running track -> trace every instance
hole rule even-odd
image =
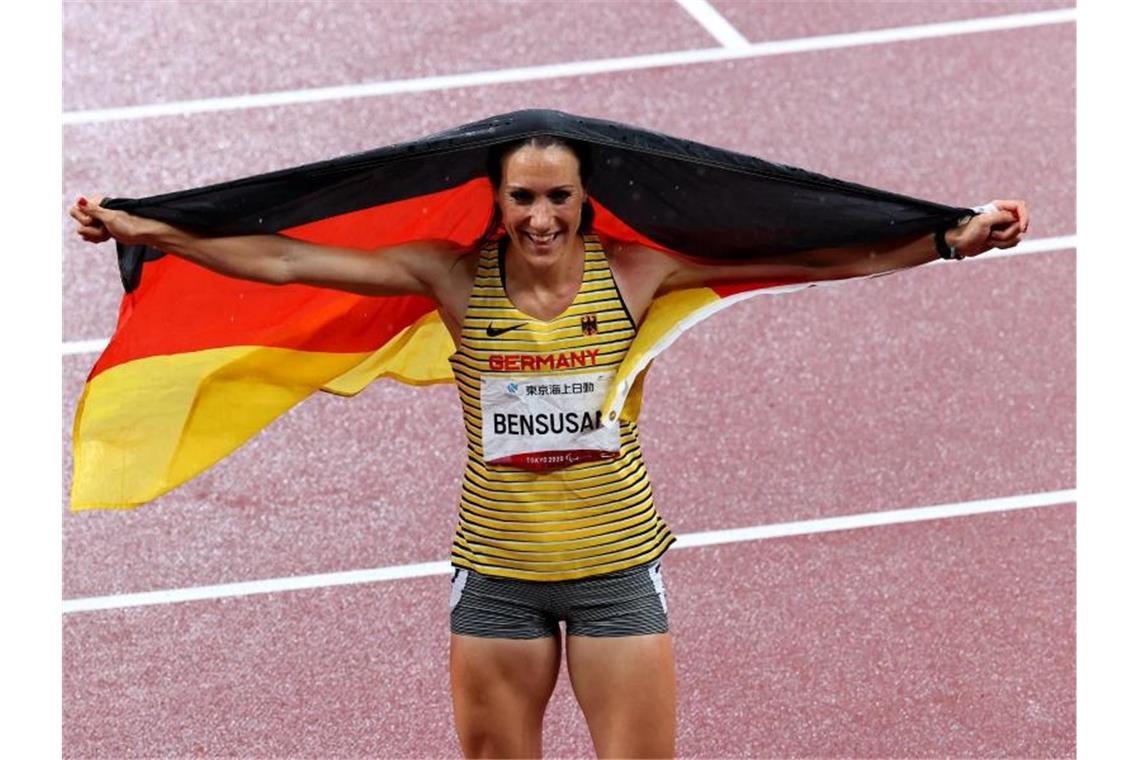
[[[656,362],[647,385],[643,434],[659,507],[683,541],[665,564],[681,685],[678,749],[683,756],[1072,756],[1075,752],[1075,135],[1075,16],[1067,2],[894,4],[715,3],[438,4],[68,3],[64,5],[64,206],[80,193],[150,195],[362,150],[517,108],[548,107],[629,122],[949,204],[1024,196],[1034,209],[1030,239],[1013,254],[741,303],[686,335]],[[457,756],[446,676],[446,558],[463,454],[455,390],[378,383],[354,400],[314,397],[202,477],[137,512],[64,514],[64,754],[69,757],[194,756]],[[64,232],[64,488],[70,483],[69,420],[98,346],[112,330],[120,291],[110,249],[87,248]],[[585,756],[593,751],[564,673],[548,714],[544,743],[549,756]]]

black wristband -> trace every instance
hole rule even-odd
[[[964,259],[964,255],[960,253],[953,247],[948,245],[945,236],[948,228],[939,228],[934,235],[935,248],[940,258],[947,260],[960,260]]]

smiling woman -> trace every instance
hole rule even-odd
[[[358,157],[367,183],[335,164],[208,189],[149,209],[127,202],[81,201],[70,211],[84,240],[120,242],[126,281],[138,287],[116,335],[129,335],[147,299],[186,261],[222,275],[212,286],[229,287],[234,277],[268,286],[241,292],[244,308],[279,285],[310,286],[293,319],[307,320],[304,304],[317,303],[320,314],[343,313],[326,289],[368,296],[343,308],[345,319],[320,335],[350,331],[357,343],[320,347],[305,389],[330,387],[367,364],[355,388],[388,371],[422,383],[440,377],[435,355],[409,351],[421,329],[452,338],[446,373],[458,385],[467,436],[467,456],[452,554],[451,679],[459,739],[467,756],[540,755],[543,715],[558,676],[564,622],[569,673],[599,756],[670,756],[674,750],[676,709],[673,655],[660,559],[675,539],[656,509],[637,434],[638,378],[651,356],[681,330],[747,291],[849,279],[1016,245],[1029,224],[1024,202],[998,201],[979,213],[907,199],[628,127],[546,112],[527,112],[499,135],[495,119],[432,138],[445,160],[470,157],[489,162],[485,176],[435,190],[439,207],[493,198],[491,221],[482,237],[450,219],[435,223],[449,235],[403,233],[404,240],[367,249],[336,241],[346,227],[376,227],[355,207],[314,228],[286,214],[269,234],[206,234],[175,223],[234,193],[261,226],[278,203],[296,213],[274,182],[329,180],[328,194],[359,201],[361,186],[389,188],[374,175],[392,155]],[[314,344],[288,343],[288,353],[257,352],[257,362],[277,361],[272,367],[226,365],[227,378],[297,372],[296,354]],[[640,178],[630,165],[677,188],[674,205],[622,197]],[[590,200],[598,153],[605,153],[607,207]],[[361,350],[380,328],[397,348],[377,359]],[[275,410],[281,394],[243,390],[243,410],[263,400]],[[431,215],[424,200],[398,212],[416,221]],[[406,156],[422,147],[414,144],[390,164],[416,178]],[[183,408],[210,409],[196,385]],[[782,200],[778,220],[765,217],[763,204]],[[103,472],[76,455],[76,472]],[[271,208],[256,212],[260,181]],[[704,243],[724,254],[699,258]],[[613,212],[625,207],[640,229]],[[80,411],[79,437],[92,436]],[[811,247],[795,236],[835,243]],[[95,425],[115,416],[101,407]],[[218,438],[217,423],[201,427]],[[133,351],[146,342],[123,340]],[[311,203],[315,195],[289,190]]]
[[[452,601],[452,682],[457,724],[465,752],[471,756],[540,755],[543,714],[556,680],[561,658],[560,620],[565,622],[568,670],[600,756],[667,756],[673,754],[675,713],[673,654],[664,605],[653,579],[659,557],[675,539],[656,512],[634,422],[602,426],[601,406],[637,329],[614,279],[604,245],[589,231],[588,150],[549,136],[539,136],[492,151],[488,173],[496,193],[495,241],[482,248],[452,364],[469,432],[468,463],[460,499],[460,522],[452,555],[456,571]],[[492,334],[490,324],[497,320],[513,332]]]
[[[533,203],[537,196],[528,187],[504,188],[503,182],[504,160],[511,157],[525,147],[538,150],[538,160],[565,164],[568,160],[566,154],[570,153],[575,161],[575,166],[562,165],[559,170],[564,183],[548,190],[551,201],[558,205],[574,202],[575,195],[579,195],[580,215],[578,226],[580,234],[590,233],[593,228],[595,210],[584,189],[589,185],[592,169],[591,153],[588,146],[581,142],[549,135],[539,135],[513,143],[496,146],[488,151],[487,175],[493,187],[500,191],[505,190],[510,201],[520,204]],[[504,199],[499,197],[494,207],[493,215],[482,243],[502,232]],[[534,161],[534,153],[525,157]]]
[[[549,321],[564,311],[580,289],[585,250],[582,235],[589,233],[591,220],[587,216],[588,201],[579,155],[566,142],[547,137],[530,139],[519,145],[510,146],[491,160],[501,168],[498,177],[490,175],[496,194],[496,212],[492,225],[498,219],[509,243],[504,262],[516,275],[506,279],[512,301],[524,313],[538,320]]]

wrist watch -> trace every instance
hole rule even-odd
[[[934,238],[936,251],[941,259],[952,260],[963,260],[965,255],[957,251],[955,246],[952,246],[947,243],[945,236],[948,228],[939,228],[935,233]]]

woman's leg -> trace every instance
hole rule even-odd
[[[642,758],[647,757],[672,757],[675,752],[676,706],[675,670],[671,634],[659,634],[609,637],[567,636],[567,661],[573,689],[585,716],[599,758],[614,757]]]
[[[456,726],[462,750],[467,758],[500,757],[541,757],[542,721],[546,706],[555,686],[560,668],[561,646],[560,633],[553,636],[528,639],[489,638],[452,634],[451,639],[451,683]]]

